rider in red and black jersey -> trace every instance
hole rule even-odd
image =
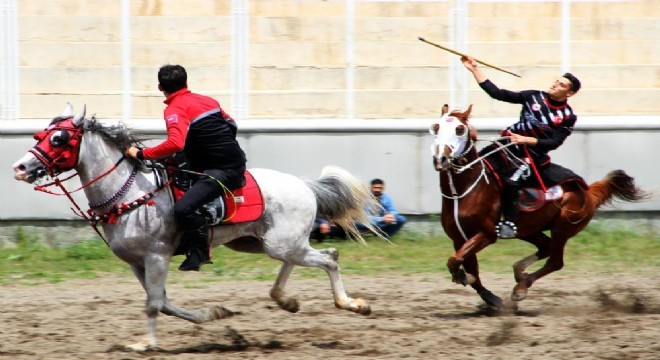
[[[519,121],[503,130],[500,135],[509,137],[507,143],[511,142],[515,145],[509,147],[515,156],[521,159],[528,159],[538,168],[542,168],[550,163],[548,152],[559,147],[572,132],[577,119],[576,115],[568,104],[567,99],[577,93],[581,86],[580,82],[573,74],[567,73],[555,80],[547,92],[538,90],[528,90],[517,92],[501,89],[494,84],[481,72],[476,61],[467,55],[460,59],[466,68],[473,74],[480,87],[494,99],[511,103],[522,105]],[[498,225],[498,234],[500,238],[509,238],[516,237],[515,221],[518,215],[517,203],[520,172],[520,164],[514,164],[500,151],[494,156],[488,157],[497,172],[503,175],[502,213],[504,218]],[[493,150],[497,145],[493,144],[481,150],[480,154],[485,154]]]
[[[174,215],[177,222],[185,232],[184,241],[188,241],[187,257],[178,270],[186,271],[191,270],[198,271],[202,264],[210,263],[208,229],[207,219],[195,210],[221,195],[225,188],[231,190],[242,187],[245,183],[246,157],[236,138],[237,127],[234,120],[225,113],[217,101],[207,96],[193,93],[187,88],[187,73],[181,65],[166,65],[161,67],[158,73],[159,89],[166,96],[164,115],[167,131],[167,139],[156,146],[142,149],[132,147],[127,150],[126,155],[142,160],[147,159],[154,160],[166,158],[176,153],[183,151],[186,160],[192,170],[203,174],[174,206]]]

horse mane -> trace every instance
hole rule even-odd
[[[123,151],[133,146],[143,147],[143,141],[147,139],[139,137],[133,133],[131,129],[121,122],[116,125],[106,125],[97,120],[94,116],[90,119],[86,119],[83,126],[85,131],[93,132],[99,134],[104,139],[118,148]]]

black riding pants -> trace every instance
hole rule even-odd
[[[518,192],[520,185],[519,181],[515,181],[511,179],[513,175],[518,169],[518,164],[513,163],[506,155],[503,151],[499,151],[488,156],[487,159],[493,167],[496,172],[500,175],[502,185],[501,200],[501,212],[505,220],[515,222],[519,214],[519,211],[517,206]],[[491,144],[480,151],[480,154],[485,154],[499,147],[495,144]],[[524,153],[515,151],[515,149],[509,148],[517,157],[522,158],[526,157]],[[502,142],[508,144],[508,139]]]
[[[174,206],[174,215],[178,225],[185,231],[190,231],[198,229],[206,224],[206,220],[203,215],[196,213],[197,209],[221,195],[224,190],[223,186],[230,190],[236,189],[245,185],[245,176],[244,178],[245,167],[235,169],[210,169],[205,171],[186,193]]]
[[[520,187],[519,183],[514,181],[510,179],[511,174],[506,174],[502,182],[503,187],[502,191],[501,202],[501,209],[504,219],[513,222],[515,222],[519,214],[519,210],[517,204],[518,196],[518,192]]]

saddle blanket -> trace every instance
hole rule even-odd
[[[265,209],[265,205],[261,191],[257,183],[249,171],[245,170],[246,185],[233,191],[229,191],[224,194],[223,198],[226,210],[225,215],[219,225],[226,225],[254,221],[259,219],[262,215]]]
[[[555,185],[544,192],[540,189],[533,187],[527,187],[519,190],[518,209],[525,212],[531,212],[540,209],[548,201],[560,199],[564,193],[563,188],[559,185]]]
[[[249,171],[245,171],[244,175],[247,184],[241,188],[230,191],[226,191],[222,196],[203,206],[200,212],[209,218],[211,226],[220,226],[255,221],[261,217],[265,208],[265,204],[259,186],[254,178]],[[180,188],[172,187],[176,202],[185,194]]]

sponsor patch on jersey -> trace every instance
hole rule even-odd
[[[177,114],[173,114],[171,115],[170,115],[165,118],[166,122],[167,125],[174,124],[178,123],[178,116]]]
[[[540,104],[537,103],[533,103],[531,107],[533,111],[539,111],[541,108]]]
[[[559,124],[563,121],[563,117],[559,115],[555,115],[555,117],[553,119],[554,124]]]

